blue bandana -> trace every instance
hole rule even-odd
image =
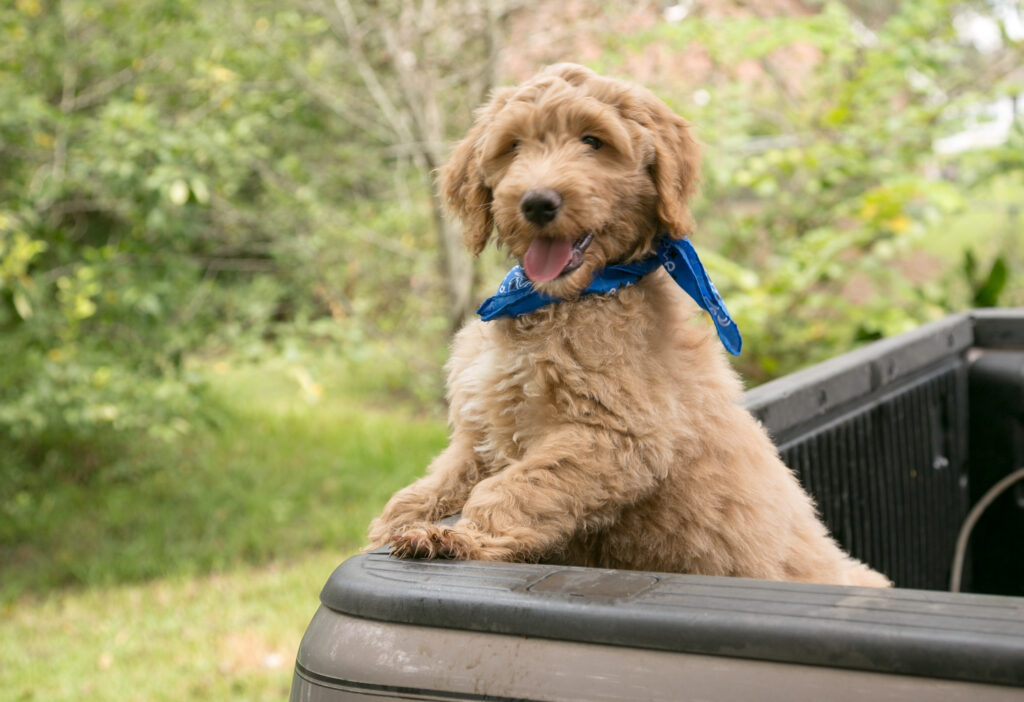
[[[611,265],[598,272],[593,281],[581,294],[615,293],[618,289],[636,284],[639,280],[662,265],[679,286],[710,314],[722,343],[729,353],[739,356],[742,341],[738,328],[726,309],[725,303],[707,274],[694,248],[688,239],[679,240],[663,237],[654,256],[635,263]],[[484,301],[477,311],[484,322],[503,317],[518,317],[559,301],[561,299],[536,291],[520,265],[511,269],[499,287],[496,295]]]

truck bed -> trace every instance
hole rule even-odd
[[[846,550],[893,578],[897,588],[884,590],[772,582],[744,579],[523,564],[397,560],[381,552],[352,557],[334,570],[321,594],[321,604],[298,650],[292,700],[395,699],[827,699],[1022,699],[1024,695],[1024,549],[1024,490],[1008,490],[978,524],[966,564],[965,586],[988,594],[946,593],[957,534],[970,506],[998,479],[1024,464],[1024,310],[992,310],[956,315],[892,339],[884,340],[747,392],[746,405],[770,431],[784,458],[815,497],[826,523]]]

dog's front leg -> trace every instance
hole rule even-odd
[[[366,550],[379,547],[391,541],[411,525],[426,522],[432,522],[458,512],[466,500],[471,490],[480,479],[480,464],[475,452],[471,435],[464,432],[454,432],[447,448],[442,451],[429,466],[425,476],[395,494],[387,503],[381,515],[372,521],[369,528],[370,544]]]
[[[495,475],[479,482],[469,495],[462,510],[462,519],[452,527],[423,523],[412,525],[394,540],[393,554],[401,557],[452,558],[478,560],[535,561],[563,550],[574,535],[582,531],[595,532],[612,525],[624,507],[653,492],[658,482],[650,460],[639,451],[634,440],[616,433],[571,427],[553,433],[545,440],[527,452],[523,459]]]

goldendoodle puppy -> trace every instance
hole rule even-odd
[[[519,86],[498,91],[443,169],[442,188],[451,208],[464,222],[467,247],[479,254],[492,233],[520,264],[481,308],[482,320],[467,325],[456,337],[448,367],[451,440],[422,479],[395,494],[369,529],[373,547],[388,544],[397,556],[526,561],[852,585],[889,586],[888,579],[842,552],[817,517],[814,507],[760,425],[739,404],[742,388],[718,344],[737,354],[741,338],[687,239],[693,227],[687,204],[699,181],[699,151],[688,124],[644,88],[599,76],[580,66],[560,63]],[[462,516],[451,528],[434,522],[460,511]],[[698,307],[709,311],[715,326],[706,324]]]

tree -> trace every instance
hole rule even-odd
[[[472,109],[482,102],[496,84],[504,25],[514,8],[511,3],[480,0],[451,0],[447,2],[396,3],[390,6],[361,5],[358,10],[347,0],[313,3],[306,9],[327,21],[333,41],[326,52],[335,72],[358,75],[362,90],[339,93],[323,80],[323,72],[314,77],[297,65],[293,73],[303,86],[341,119],[362,125],[373,136],[388,145],[398,159],[406,159],[418,173],[424,191],[429,193],[432,224],[435,232],[440,280],[444,282],[451,331],[458,329],[473,313],[474,265],[465,253],[458,224],[447,218],[432,179],[445,160],[450,141],[466,130]]]

